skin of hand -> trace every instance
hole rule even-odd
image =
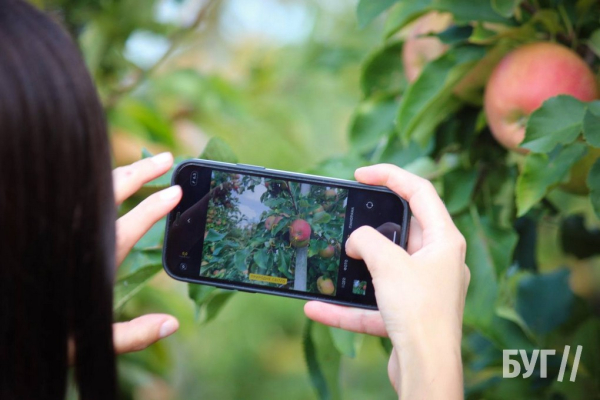
[[[355,230],[346,242],[346,252],[350,257],[364,260],[372,276],[379,311],[351,308],[313,301],[305,305],[305,315],[318,322],[351,331],[389,337],[394,347],[388,366],[389,377],[400,399],[462,399],[464,395],[460,346],[462,334],[462,318],[470,274],[465,262],[466,242],[454,223],[432,184],[428,181],[392,165],[383,164],[358,169],[355,173],[356,180],[365,184],[386,186],[409,202],[413,214],[407,252],[371,227],[362,227]]]
[[[129,212],[116,221],[116,265],[120,265],[133,247],[150,228],[173,209],[181,201],[182,193],[180,186],[173,186],[151,195]],[[113,328],[114,351],[118,354],[141,350],[161,339],[174,333],[179,327],[179,323],[175,317],[165,314],[147,314],[127,322],[114,323]],[[116,168],[113,173],[115,200],[117,206],[140,189],[144,184],[166,173],[173,164],[173,156],[169,153],[162,153],[153,157],[144,159],[127,166]]]

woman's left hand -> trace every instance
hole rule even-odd
[[[133,247],[152,226],[174,208],[180,201],[182,194],[180,186],[173,186],[151,195],[129,212],[116,221],[116,265],[120,265]],[[165,314],[147,314],[127,322],[114,323],[113,328],[114,350],[118,354],[142,350],[159,340],[172,334],[178,329],[179,323],[175,317]],[[163,153],[150,158],[144,159],[127,166],[117,168],[113,172],[113,176],[115,199],[117,206],[140,189],[146,183],[166,173],[173,164],[173,156],[169,153]]]

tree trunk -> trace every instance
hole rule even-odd
[[[294,290],[303,291],[307,291],[307,269],[308,247],[304,247],[296,249],[296,260],[295,271],[294,286]],[[300,191],[301,196],[305,196],[309,194],[310,189],[310,185],[306,184],[302,184]]]

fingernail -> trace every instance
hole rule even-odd
[[[177,186],[172,186],[168,188],[161,191],[160,194],[160,198],[163,200],[171,200],[175,198],[180,194],[181,190],[180,186],[176,185]]]
[[[152,161],[156,164],[160,165],[165,164],[171,162],[172,158],[172,156],[170,152],[166,152],[158,154],[152,157]]]
[[[170,319],[163,323],[160,328],[159,334],[160,338],[164,338],[171,335],[172,334],[178,329],[178,323],[174,320]]]

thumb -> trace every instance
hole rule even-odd
[[[354,231],[348,239],[345,246],[346,254],[352,258],[364,260],[374,280],[378,276],[389,276],[390,270],[399,268],[398,264],[403,265],[407,265],[410,261],[410,257],[404,249],[394,243],[375,229],[369,226],[362,226]]]
[[[174,333],[179,327],[177,319],[169,315],[163,314],[149,314],[134,319],[127,322],[115,323],[113,326],[113,337],[115,352],[119,354],[142,350],[159,340]]]

